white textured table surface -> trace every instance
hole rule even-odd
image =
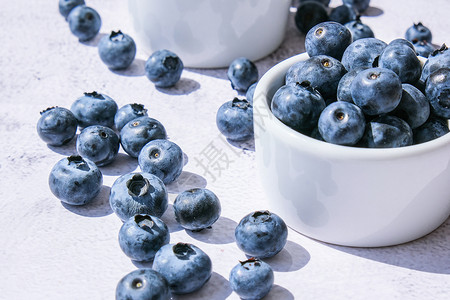
[[[207,252],[213,261],[212,279],[200,291],[175,299],[239,299],[229,288],[228,275],[232,267],[245,257],[234,242],[234,228],[243,216],[255,210],[267,209],[267,202],[256,172],[254,152],[233,147],[224,142],[215,124],[215,114],[220,105],[237,95],[226,78],[226,69],[203,70],[186,69],[175,89],[156,90],[143,74],[143,66],[147,57],[139,51],[135,62],[127,72],[113,72],[107,69],[97,54],[96,41],[81,43],[71,34],[65,21],[59,14],[56,1],[1,1],[0,18],[1,37],[0,58],[0,171],[2,175],[0,193],[0,299],[113,299],[116,285],[123,275],[143,265],[135,264],[122,253],[117,240],[118,231],[122,223],[110,209],[108,201],[110,186],[119,175],[138,169],[137,162],[122,153],[112,165],[100,168],[104,175],[104,187],[93,203],[84,207],[72,207],[61,203],[50,192],[47,181],[49,172],[56,161],[74,152],[74,143],[61,148],[48,148],[38,137],[35,127],[41,110],[54,105],[68,107],[84,92],[98,91],[113,97],[120,106],[133,102],[142,102],[149,110],[149,115],[164,123],[171,139],[182,147],[189,160],[180,179],[168,186],[170,204],[179,192],[193,186],[205,186],[218,195],[222,204],[222,216],[211,230],[195,233],[183,231],[175,221],[171,204],[163,217],[171,232],[171,242],[192,242]],[[450,290],[450,219],[425,238],[398,246],[371,249],[341,247],[315,241],[290,230],[286,247],[277,256],[266,260],[275,270],[275,285],[266,299],[446,299]],[[373,0],[367,15],[362,20],[374,29],[376,37],[386,41],[403,36],[405,29],[420,20],[432,30],[434,44],[449,43],[450,2],[446,0],[412,1]],[[100,36],[118,29],[126,33],[132,32],[127,13],[126,1],[114,0],[107,1],[89,0],[88,4],[100,13],[103,23]],[[292,13],[285,41],[279,50],[257,63],[261,75],[274,64],[304,50],[304,38],[294,27]],[[208,161],[205,152],[215,150],[218,156],[215,161]],[[339,5],[341,1],[331,1],[331,8]]]

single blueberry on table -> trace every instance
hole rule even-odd
[[[396,44],[386,46],[382,53],[380,55],[378,61],[378,66],[382,68],[386,68],[391,70],[395,72],[399,77],[402,83],[406,83],[415,84],[419,79],[421,75],[422,69],[421,63],[416,54],[414,50],[409,47],[405,45]]]
[[[348,5],[342,4],[332,9],[329,15],[329,20],[332,21],[342,24],[343,24],[356,20],[357,16],[358,16],[358,12],[355,7]]]
[[[269,293],[272,288],[274,281],[274,273],[270,265],[256,258],[251,258],[245,261],[242,261],[232,269],[229,276],[229,280],[231,287],[236,294],[238,294],[241,299],[261,299]]]
[[[37,131],[40,138],[49,145],[54,146],[61,146],[69,142],[75,137],[77,129],[78,124],[77,120],[71,111],[65,108],[59,107],[50,107],[40,113],[41,115],[37,123]]]
[[[450,132],[448,124],[448,120],[437,116],[432,115],[424,124],[417,128],[413,129],[413,144],[419,144],[427,142],[440,137]]]
[[[413,141],[413,132],[407,122],[395,116],[387,115],[383,115],[370,121],[366,126],[366,132],[361,140],[363,146],[370,148],[391,148],[402,147],[412,145]]]
[[[57,162],[52,169],[49,176],[49,187],[53,194],[61,201],[71,205],[83,205],[92,201],[99,193],[103,183],[103,177],[101,172],[95,164],[94,162],[76,155],[64,158]]]
[[[343,0],[343,3],[346,5],[352,6],[356,8],[359,13],[361,13],[365,11],[369,7],[370,1],[371,0]]]
[[[72,9],[79,5],[84,5],[86,1],[82,0],[59,0],[59,4],[58,6],[60,14],[66,18],[67,20],[67,17]]]
[[[412,42],[414,40],[425,41],[429,43],[431,43],[432,38],[432,34],[430,30],[430,29],[425,26],[420,22],[419,23],[415,23],[405,31],[405,38],[410,41]]]
[[[178,243],[176,244],[169,244],[165,245],[157,252],[153,262],[153,269],[161,274],[168,281],[170,289],[174,294],[187,294],[195,291],[201,288],[210,278],[212,274],[212,262],[208,255],[195,245],[187,243]]]
[[[349,71],[355,68],[362,67],[369,68],[373,67],[374,61],[382,52],[387,45],[386,43],[376,38],[363,38],[352,42],[347,48],[344,52],[341,61],[347,71]]]
[[[116,70],[125,69],[130,66],[134,59],[136,54],[136,45],[133,39],[128,35],[123,33],[119,30],[120,31],[112,31],[110,35],[106,35],[100,39],[98,46],[98,52],[101,59],[110,69]]]
[[[181,173],[184,165],[183,160],[183,153],[181,148],[175,143],[166,139],[156,139],[147,143],[141,150],[138,157],[138,162],[139,166],[143,172],[150,173],[160,178],[165,184],[169,184],[177,179]]]
[[[404,120],[409,124],[412,129],[414,129],[420,126],[426,122],[430,115],[430,105],[428,100],[425,96],[419,89],[412,85],[408,84],[402,84],[402,96],[399,105],[390,113]]]
[[[148,79],[153,82],[156,87],[167,88],[174,86],[180,79],[184,66],[182,60],[174,53],[168,50],[164,49],[163,50],[159,50],[152,53],[146,62],[145,67],[145,73]]]
[[[78,154],[95,162],[97,166],[104,166],[111,163],[116,157],[120,148],[119,138],[115,132],[111,128],[99,125],[93,125],[85,128],[80,132],[76,142],[76,147]]]
[[[412,41],[414,48],[414,49],[417,55],[427,58],[435,51],[435,49],[432,44],[429,43],[425,41],[414,40]]]
[[[334,102],[329,105],[322,111],[318,123],[318,127],[320,134],[324,140],[330,143],[342,145],[355,145],[361,139],[364,134],[366,121],[362,110],[357,106],[352,103],[341,101]]]
[[[229,66],[227,72],[227,76],[231,83],[232,88],[238,91],[246,92],[251,85],[258,81],[259,76],[257,67],[253,62],[248,59],[244,57],[239,57],[232,61]]]
[[[303,1],[298,7],[294,18],[295,24],[299,31],[305,34],[314,26],[322,22],[328,21],[328,15],[327,8],[321,3],[317,1]]]
[[[356,20],[348,22],[343,25],[350,30],[352,36],[352,40],[355,41],[364,38],[374,38],[374,33],[370,27],[366,24],[362,23],[362,22],[358,16]]]
[[[149,142],[153,140],[160,139],[166,139],[167,135],[166,131],[164,127],[160,122],[155,119],[151,118],[147,116],[141,116],[143,117],[136,118],[128,122],[120,131],[120,142],[125,152],[132,157],[138,158],[140,152],[145,145]]]
[[[78,5],[72,9],[67,17],[68,24],[71,31],[81,42],[90,40],[96,36],[100,30],[102,22],[100,16],[96,10],[92,8],[85,5]]]
[[[328,21],[326,22],[320,23],[311,28],[306,35],[305,40],[305,47],[309,56],[326,55],[330,56],[340,61],[345,50],[352,42],[352,36],[350,31],[343,25],[336,22]]]
[[[94,91],[90,93],[84,93],[84,95],[75,100],[70,109],[77,119],[80,128],[84,128],[91,125],[101,125],[112,128],[114,125],[114,118],[116,113],[118,109],[117,103],[110,97],[104,94]]]
[[[287,241],[288,230],[284,221],[277,215],[268,211],[255,211],[243,217],[235,229],[235,237],[237,245],[243,252],[249,256],[259,258],[267,258],[272,257],[281,251],[284,247]]]
[[[426,82],[425,90],[425,94],[431,105],[434,114],[443,118],[450,119],[450,68],[441,68],[436,71],[430,74]]]
[[[146,116],[148,115],[147,110],[144,106],[143,104],[134,103],[130,103],[125,105],[118,109],[116,113],[114,118],[114,122],[116,129],[120,131],[125,124],[134,119],[139,117]]]
[[[171,293],[166,279],[161,274],[150,268],[140,268],[129,273],[122,277],[116,286],[115,297],[116,300],[171,300]]]
[[[254,134],[253,125],[253,107],[250,102],[245,99],[234,98],[233,100],[226,102],[220,106],[216,114],[216,124],[220,132],[227,138],[234,141],[243,141],[252,138]]]
[[[170,240],[170,234],[167,225],[162,220],[157,217],[145,214],[137,214],[124,222],[120,228],[118,238],[120,247],[125,254],[133,260],[137,261],[146,262],[153,260],[156,253],[162,246],[168,244]]]
[[[309,134],[313,128],[315,128],[321,112],[326,106],[325,101],[318,91],[311,87],[310,82],[303,82],[299,83],[293,83],[282,86],[276,91],[272,99],[271,106],[271,110],[275,117],[288,126],[297,131],[304,134]]]
[[[125,174],[116,179],[111,188],[109,199],[110,205],[115,214],[124,222],[128,220],[132,217],[138,214],[148,214],[160,218],[168,208],[168,194],[165,185],[159,178],[152,174],[135,172],[136,173],[131,173]]]
[[[210,190],[203,188],[194,188],[180,193],[175,199],[173,205],[176,221],[185,229],[193,231],[199,231],[212,226],[217,221],[220,216],[221,210],[221,205],[217,196]]]

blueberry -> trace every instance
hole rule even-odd
[[[332,9],[329,15],[329,20],[343,24],[356,20],[358,13],[358,12],[354,6],[342,4]]]
[[[387,45],[402,45],[410,47],[413,51],[415,49],[413,43],[403,38],[398,38],[393,40]]]
[[[366,120],[362,111],[359,107],[351,103],[343,101],[337,101],[339,102],[334,102],[327,106],[321,113],[318,123],[318,127],[320,134],[324,140],[330,143],[342,145],[355,145],[361,139],[364,134]]]
[[[305,39],[305,47],[309,56],[326,55],[330,56],[336,59],[340,60],[345,50],[352,42],[351,32],[343,25],[336,22],[329,21],[320,23],[311,28],[308,32]]]
[[[112,162],[116,157],[118,153],[120,145],[118,136],[111,128],[99,125],[92,125],[82,130],[79,135],[76,142],[76,147],[77,151],[82,157],[87,158],[95,162],[97,166],[103,166]]]
[[[183,153],[180,147],[174,142],[164,139],[156,139],[149,142],[142,148],[138,158],[139,165],[142,171],[153,174],[161,179],[166,184],[170,183],[176,180],[181,173],[184,165],[183,162]]]
[[[133,39],[128,35],[123,33],[119,30],[120,31],[112,31],[110,35],[106,35],[100,39],[98,46],[98,52],[101,59],[108,67],[108,68],[116,70],[120,69],[124,69],[131,65],[135,57],[136,53],[136,45]]]
[[[450,68],[441,68],[430,74],[426,82],[425,90],[425,94],[431,105],[434,114],[443,118],[450,119]]]
[[[96,91],[89,93],[84,93],[84,96],[81,97],[74,101],[70,109],[77,119],[80,127],[83,128],[92,125],[101,125],[112,128],[114,125],[114,118],[117,111],[118,107],[115,101],[110,97],[104,94],[98,93]]]
[[[447,67],[445,68],[450,68],[450,51],[444,43],[441,47],[430,54],[423,67],[422,72],[420,79],[421,82],[425,83],[430,74],[439,69],[442,68]]]
[[[232,290],[238,294],[241,299],[261,299],[270,292],[274,282],[274,273],[270,265],[256,258],[251,258],[245,261],[242,261],[231,270],[229,277],[229,280]]]
[[[118,300],[171,300],[171,295],[167,280],[162,275],[150,268],[140,268],[125,275],[118,283],[116,288],[115,299]]]
[[[59,11],[62,16],[64,16],[67,20],[67,17],[72,9],[79,5],[84,5],[86,1],[82,0],[59,0]]]
[[[252,105],[253,105],[254,92],[256,88],[257,84],[257,82],[256,82],[251,85],[250,86],[247,91],[245,95],[246,100]]]
[[[429,43],[425,41],[413,40],[412,43],[413,43],[414,49],[417,55],[427,58],[429,57],[431,53],[433,53],[435,49],[432,44]]]
[[[409,84],[402,84],[402,95],[401,100],[398,106],[390,113],[404,120],[409,124],[412,129],[414,129],[420,126],[426,122],[430,115],[430,105],[427,99],[423,93],[418,89],[414,86]]]
[[[297,131],[304,134],[309,134],[312,129],[317,126],[317,122],[321,112],[326,106],[325,101],[318,91],[311,87],[310,82],[301,82],[303,83],[288,84],[281,87],[276,91],[272,99],[271,106],[271,110],[275,117],[288,126]]]
[[[145,67],[145,73],[148,79],[155,84],[156,87],[168,88],[173,86],[180,80],[182,72],[184,68],[183,62],[181,60],[176,54],[168,50],[162,49],[164,50],[159,50],[152,53],[146,62]]]
[[[304,1],[299,5],[295,14],[295,19],[294,17],[295,24],[299,31],[305,34],[314,26],[318,24],[323,22],[328,21],[328,13],[326,7],[321,3],[317,1]]]
[[[364,38],[374,38],[374,33],[371,28],[367,25],[362,23],[359,17],[357,17],[356,20],[351,21],[344,24],[346,28],[350,30],[352,36],[352,40],[355,41]]]
[[[258,81],[259,76],[258,74],[258,70],[256,66],[253,62],[248,59],[244,57],[239,57],[232,61],[229,66],[227,72],[227,76],[231,83],[232,88],[238,91],[246,92],[250,86],[254,83]]]
[[[355,41],[350,44],[344,52],[341,61],[345,68],[349,71],[355,68],[361,67],[372,68],[375,60],[382,52],[387,45],[386,43],[376,38],[363,38]]]
[[[143,117],[136,118],[130,121],[121,129],[120,134],[120,141],[123,148],[126,153],[133,157],[137,158],[142,148],[149,142],[156,139],[166,139],[167,137],[166,131],[164,127],[160,122],[155,119],[151,118],[147,116],[141,116]]]
[[[381,68],[369,68],[358,73],[350,86],[352,98],[355,104],[361,108],[366,115],[375,115],[388,113],[395,109],[400,102],[402,94],[402,85],[398,75],[389,69]]]
[[[85,5],[78,5],[72,9],[67,17],[68,24],[71,31],[80,41],[86,41],[90,40],[96,36],[100,30],[102,22],[100,16],[96,10],[92,8]]]
[[[114,120],[115,127],[120,131],[125,124],[134,119],[139,117],[146,116],[148,115],[147,110],[144,106],[143,104],[131,103],[133,104],[127,104],[118,109],[115,115]]]
[[[389,148],[402,147],[412,145],[413,139],[413,134],[411,129],[407,122],[395,116],[387,115],[383,115],[370,121],[366,126],[366,131],[362,139],[364,147],[373,148]]]
[[[408,28],[405,34],[405,38],[410,41],[412,42],[414,40],[425,41],[429,43],[431,43],[432,38],[432,34],[430,30],[430,29],[425,26],[420,22],[418,24],[414,23],[412,26]]]
[[[449,132],[448,120],[437,116],[432,115],[424,124],[417,128],[413,130],[413,138],[414,144],[418,144],[427,142],[442,136]]]
[[[370,1],[371,0],[343,0],[343,2],[344,4],[354,6],[357,10],[357,11],[361,13],[365,11],[369,7]]]
[[[65,108],[59,107],[50,107],[40,113],[41,115],[37,123],[37,131],[40,138],[49,145],[54,146],[60,146],[65,144],[72,140],[75,137],[77,129],[77,120],[71,111]]]
[[[168,196],[166,188],[163,182],[157,177],[152,174],[136,172],[125,174],[116,179],[111,188],[109,200],[111,208],[121,220],[125,222],[135,215],[140,214],[147,214],[158,217],[158,218],[162,216],[168,207]]]
[[[331,0],[300,0],[298,1],[300,5],[301,4],[305,2],[312,1],[318,2],[325,6],[326,7],[328,7],[330,3]]]
[[[396,45],[389,45],[384,49],[379,58],[378,62],[378,66],[382,68],[386,68],[391,70],[395,72],[399,77],[402,83],[406,83],[415,84],[419,79],[421,75],[422,69],[421,63],[416,54],[414,50],[407,46],[398,44]]]
[[[83,205],[90,202],[99,194],[103,181],[102,173],[95,164],[95,163],[80,156],[69,156],[71,157],[64,158],[57,162],[52,169],[49,176],[49,183],[50,189],[55,196],[63,202],[73,205]]]
[[[253,137],[254,133],[253,128],[253,105],[245,99],[234,98],[233,100],[226,102],[219,107],[216,116],[216,123],[219,130],[225,137],[231,140],[238,141],[248,140]]]
[[[194,188],[180,193],[176,198],[173,205],[176,221],[185,229],[193,231],[198,231],[210,227],[217,221],[220,216],[221,210],[220,202],[217,196],[210,190],[202,188]]]
[[[237,245],[243,252],[249,256],[260,258],[268,258],[273,256],[280,252],[284,247],[287,241],[287,227],[284,221],[277,215],[268,211],[255,211],[243,217],[235,229],[235,237]]]
[[[300,79],[298,77],[298,75],[303,67],[305,63],[305,61],[303,60],[295,63],[289,67],[285,75],[285,84],[294,83],[300,82]]]
[[[133,216],[121,225],[118,237],[120,247],[125,254],[133,260],[145,262],[152,261],[157,251],[164,245],[168,244],[170,240],[170,236],[168,228],[164,222],[157,217],[145,214],[138,214]]]
[[[172,293],[177,294],[185,294],[193,292],[199,289],[208,281],[212,274],[212,262],[208,255],[195,245],[187,243],[178,243],[176,244],[169,244],[164,246],[157,252],[153,262],[153,269],[161,274],[168,282]]]
[[[337,91],[337,100],[340,101],[344,101],[348,102],[353,103],[353,99],[352,99],[350,87],[353,80],[359,72],[365,69],[367,69],[359,67],[361,68],[357,68],[353,69],[342,76],[338,84]]]

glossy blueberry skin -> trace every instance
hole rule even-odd
[[[447,47],[444,43],[440,48],[436,50],[432,53],[430,55],[426,61],[423,67],[422,72],[420,79],[421,82],[425,83],[430,74],[441,68],[450,68],[450,49],[449,51]]]
[[[164,127],[160,122],[155,119],[151,118],[147,116],[141,116],[143,117],[136,118],[128,122],[120,131],[120,142],[125,152],[131,156],[137,158],[140,152],[145,145],[149,142],[156,139],[166,139],[167,135],[166,131]]]
[[[140,268],[125,275],[118,283],[116,287],[115,298],[117,300],[171,300],[171,293],[166,279],[162,275],[150,268]]]
[[[358,73],[352,82],[350,88],[353,101],[357,105],[362,109],[365,114],[370,115],[376,115],[388,113],[395,109],[400,102],[402,94],[402,84],[397,74],[388,69],[382,68],[369,68]]]
[[[109,199],[110,205],[112,209],[120,219],[124,222],[128,220],[135,215],[140,214],[148,214],[160,218],[168,208],[168,194],[164,183],[157,177],[152,174],[143,172],[135,172],[131,173],[125,174],[116,179],[111,188]]]
[[[49,145],[54,146],[61,146],[69,142],[75,137],[78,125],[77,120],[71,111],[65,108],[59,107],[50,107],[40,113],[41,115],[37,123],[37,132],[40,138]]]
[[[112,31],[110,35],[106,35],[100,39],[98,46],[98,52],[101,59],[110,69],[116,70],[125,69],[130,66],[134,59],[136,54],[136,45],[133,39],[129,35],[122,33],[120,30],[116,32]]]
[[[246,99],[252,106],[253,104],[254,93],[257,85],[257,82],[256,82],[251,85],[250,86],[247,90],[245,96]]]
[[[169,244],[165,245],[157,252],[153,262],[153,269],[161,274],[168,282],[172,293],[177,294],[187,294],[195,291],[201,288],[209,279],[212,273],[212,262],[208,255],[195,245],[186,243],[178,243],[176,244]]]
[[[399,76],[402,83],[406,83],[415,84],[419,80],[422,71],[422,67],[417,55],[414,50],[407,46],[403,45],[388,45],[383,51],[380,56],[378,62],[378,66],[382,68],[386,68],[391,70],[395,72]]]
[[[221,205],[217,196],[210,190],[203,188],[194,188],[180,193],[175,199],[173,205],[176,221],[185,229],[193,231],[198,231],[210,227],[217,221],[220,216],[221,210]]]
[[[86,41],[90,40],[96,36],[100,30],[102,23],[101,18],[97,11],[94,9],[85,5],[78,5],[72,9],[67,17],[68,24],[71,31],[80,41]]]
[[[182,72],[184,68],[183,62],[181,60],[176,54],[168,50],[162,49],[164,50],[159,50],[152,53],[146,62],[145,67],[145,73],[148,79],[153,82],[156,87],[168,88],[173,86],[180,80]]]
[[[413,40],[413,43],[414,49],[417,55],[427,58],[435,51],[435,48],[429,43],[425,41],[423,41]]]
[[[343,24],[356,20],[358,13],[358,12],[355,7],[348,5],[343,4],[336,7],[332,9],[329,15],[329,20]]]
[[[352,40],[355,41],[364,38],[374,38],[374,33],[370,27],[366,24],[363,24],[359,18],[356,18],[356,20],[348,22],[344,24],[346,28],[350,31],[352,36]]]
[[[355,41],[351,43],[344,52],[343,56],[341,61],[345,68],[349,71],[355,68],[362,67],[369,68],[373,67],[373,64],[375,60],[382,52],[387,45],[386,43],[376,38],[363,38]]]
[[[303,134],[309,134],[313,128],[315,128],[321,112],[326,106],[325,101],[318,91],[312,88],[308,83],[304,82],[302,83],[293,83],[282,86],[276,91],[272,99],[271,106],[272,113],[282,122],[291,128]]]
[[[157,251],[164,245],[168,244],[170,240],[170,234],[167,225],[162,220],[157,217],[145,214],[138,214],[133,216],[121,225],[118,236],[119,244],[123,252],[130,258],[135,261],[147,262],[152,261]]]
[[[432,38],[432,34],[430,30],[430,29],[425,26],[420,22],[419,23],[415,23],[405,31],[405,38],[410,41],[412,42],[413,40],[424,41],[431,43]]]
[[[413,132],[407,122],[397,117],[389,115],[383,115],[370,121],[366,126],[366,131],[362,139],[364,147],[375,148],[391,148],[402,147],[412,145],[413,141]]]
[[[99,125],[92,125],[82,130],[79,135],[76,142],[76,147],[77,151],[82,157],[87,158],[95,162],[97,166],[104,166],[111,163],[116,157],[118,153],[120,145],[118,136],[111,128]]]
[[[241,262],[235,266],[233,268],[230,273],[229,278],[230,285],[234,292],[238,294],[241,299],[261,299],[269,293],[274,283],[274,273],[270,265],[258,259],[252,258]]]
[[[318,24],[323,22],[328,21],[328,15],[327,8],[321,3],[317,1],[307,1],[300,3],[295,14],[295,19],[294,17],[295,24],[299,31],[305,34],[314,26]]]
[[[181,173],[184,165],[183,162],[183,153],[181,148],[174,142],[164,139],[156,139],[147,143],[142,149],[138,157],[138,163],[142,171],[153,174],[161,179],[166,185],[176,180]]]
[[[361,139],[364,134],[366,121],[362,110],[357,106],[352,103],[341,101],[330,103],[322,112],[318,122],[318,127],[320,134],[324,140],[330,143],[342,145],[355,145]]]
[[[79,5],[84,5],[86,1],[82,0],[59,0],[59,2],[58,6],[60,14],[66,18],[67,20],[67,17],[72,9]]]
[[[414,45],[409,41],[403,38],[398,38],[393,40],[387,45],[403,45],[409,47],[414,50]]]
[[[281,251],[284,247],[287,241],[288,230],[284,221],[277,215],[268,211],[256,211],[244,216],[235,229],[235,237],[237,245],[245,254],[251,257],[262,258],[267,258],[272,257]]]
[[[49,187],[53,194],[61,201],[71,205],[83,205],[92,201],[99,193],[103,183],[103,177],[101,172],[95,164],[95,163],[80,156],[69,156],[71,157],[64,158],[57,162],[52,169],[49,176]]]
[[[337,22],[327,21],[316,25],[309,30],[305,38],[305,47],[309,56],[323,55],[327,55],[339,60],[341,59],[345,50],[352,42],[351,32],[343,25]]]
[[[232,61],[229,66],[227,72],[227,76],[231,83],[232,88],[238,91],[246,92],[250,86],[254,83],[258,81],[259,77],[258,70],[256,66],[253,62],[248,59],[244,57],[239,57]]]
[[[89,93],[84,93],[84,95],[75,100],[70,109],[77,119],[79,124],[80,128],[84,128],[91,125],[101,125],[112,128],[114,125],[114,118],[117,111],[118,107],[115,101],[110,97],[104,94],[98,93],[96,91]]]
[[[412,129],[414,129],[420,126],[426,122],[430,115],[430,105],[427,99],[423,93],[418,89],[414,86],[409,84],[402,84],[402,97],[400,102],[398,106],[390,113],[404,120],[409,124]]]
[[[347,5],[354,6],[359,13],[363,12],[369,7],[370,1],[371,0],[343,0],[343,3]]]
[[[116,128],[116,129],[120,131],[128,122],[136,118],[148,115],[147,110],[144,106],[143,104],[133,103],[129,103],[119,108],[116,113],[114,119],[114,124]]]
[[[359,72],[367,68],[355,68],[343,75],[338,84],[337,91],[337,100],[340,101],[344,101],[348,102],[353,103],[353,99],[352,99],[350,87],[353,80]]]
[[[234,141],[243,141],[252,138],[254,134],[253,123],[253,107],[250,102],[245,99],[234,98],[233,100],[226,102],[220,106],[216,114],[216,124],[220,132],[227,138]]]
[[[413,140],[414,144],[418,144],[427,142],[440,137],[450,132],[448,124],[448,120],[443,118],[432,115],[423,125],[413,130]]]
[[[428,78],[426,82],[425,90],[425,94],[431,105],[434,114],[443,118],[450,119],[450,68],[441,68],[431,74]]]

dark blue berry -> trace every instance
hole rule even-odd
[[[84,5],[86,1],[82,0],[59,0],[59,4],[58,6],[60,14],[66,18],[67,20],[67,17],[72,9],[79,5]]]
[[[116,129],[120,131],[125,124],[134,119],[139,117],[146,116],[148,115],[147,110],[144,106],[143,104],[131,103],[133,104],[127,104],[118,109],[116,113],[114,118],[114,122]]]
[[[295,24],[299,31],[305,34],[314,26],[318,24],[323,22],[328,21],[328,13],[326,7],[321,3],[317,1],[304,1],[299,5],[295,14]]]
[[[421,63],[416,54],[414,50],[407,46],[397,44],[399,45],[388,45],[383,51],[380,55],[378,62],[378,66],[382,68],[386,68],[391,70],[395,72],[399,77],[402,83],[406,83],[415,84],[419,79],[421,75],[422,69]]]
[[[425,41],[429,43],[431,43],[432,39],[432,34],[430,30],[430,29],[425,26],[420,22],[419,23],[415,23],[410,27],[407,30],[405,34],[405,38],[410,41],[412,42],[414,40]]]
[[[76,147],[77,151],[82,157],[90,159],[99,166],[103,166],[111,163],[116,157],[118,153],[120,145],[118,136],[111,128],[99,125],[93,125],[87,127],[80,132],[76,142]]]
[[[71,111],[65,108],[59,107],[51,107],[41,112],[41,116],[37,123],[37,132],[41,139],[49,145],[54,146],[60,146],[66,144],[74,138],[76,134],[78,124],[77,120]]]
[[[258,70],[256,66],[253,62],[248,59],[244,57],[239,57],[232,61],[228,67],[227,76],[231,83],[232,88],[238,91],[246,92],[250,86],[254,83],[258,81],[259,76],[258,74]]]
[[[216,116],[216,124],[220,132],[227,138],[234,141],[243,141],[252,138],[254,134],[253,127],[253,107],[250,102],[245,99],[234,98],[233,100],[226,102],[219,107]]]
[[[71,31],[80,41],[86,41],[90,40],[96,36],[100,30],[102,22],[100,16],[95,9],[92,8],[85,5],[78,5],[72,9],[67,17],[68,24]]]
[[[394,116],[388,115],[383,115],[372,120],[367,124],[366,131],[362,139],[364,147],[375,148],[391,148],[402,147],[412,145],[413,139],[413,135],[412,130],[406,121]]]
[[[77,119],[80,127],[84,128],[91,125],[101,125],[112,128],[114,125],[114,118],[117,111],[118,107],[115,101],[110,97],[104,94],[98,93],[96,91],[89,93],[84,93],[84,96],[81,97],[74,101],[70,109]]]
[[[152,53],[146,62],[145,67],[145,73],[148,79],[155,84],[156,87],[168,88],[173,86],[180,80],[182,72],[184,68],[183,62],[181,60],[176,54],[168,50],[162,49],[164,50],[159,50]]]
[[[100,39],[98,46],[98,52],[101,59],[109,68],[115,70],[124,69],[131,65],[135,57],[136,53],[136,45],[133,39],[129,35],[123,34],[120,30],[116,32],[112,31],[110,35],[106,35]]]
[[[348,49],[345,50],[341,61],[345,68],[349,71],[355,68],[362,67],[369,68],[373,67],[374,61],[382,52],[387,45],[386,43],[376,38],[363,38],[355,41],[346,48]]]
[[[305,39],[305,47],[309,56],[326,55],[330,56],[336,59],[340,60],[345,50],[352,42],[351,32],[343,25],[336,22],[329,21],[320,23],[311,28],[308,32]]]
[[[118,283],[116,287],[115,298],[117,300],[171,300],[171,295],[167,280],[162,275],[150,268],[140,268],[125,275]]]

